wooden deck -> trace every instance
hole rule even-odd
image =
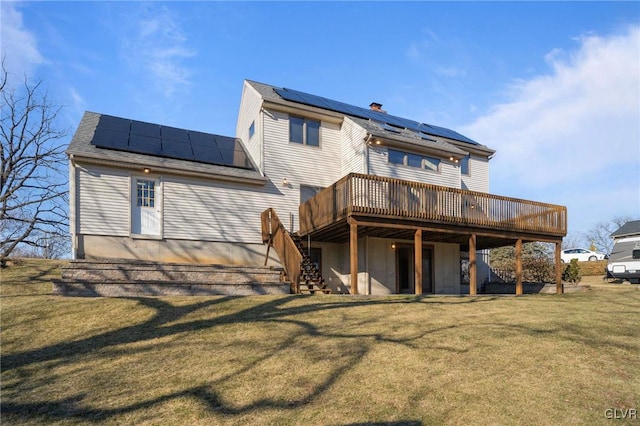
[[[315,241],[348,241],[350,237],[349,223],[358,222],[360,234],[391,238],[413,237],[415,230],[422,229],[423,239],[431,241],[456,242],[468,248],[468,237],[473,234],[477,236],[477,249],[508,245],[518,240],[556,242],[561,241],[567,231],[567,209],[562,206],[477,192],[384,177],[359,174],[349,174],[301,205],[299,209],[300,228],[299,233],[305,236],[310,234]]]
[[[415,245],[415,283],[422,283],[422,246],[424,241],[455,243],[460,245],[460,249],[469,253],[470,294],[476,294],[477,269],[476,254],[478,250],[515,244],[516,258],[516,294],[522,294],[522,243],[530,241],[541,241],[555,244],[556,293],[563,293],[560,253],[562,240],[567,231],[567,209],[562,206],[398,179],[360,174],[349,174],[304,203],[299,208],[300,235],[307,236],[316,241],[349,242],[351,281],[351,294],[357,294],[358,252],[358,237],[369,236],[407,240],[412,239]],[[422,293],[421,285],[415,284],[416,295]]]

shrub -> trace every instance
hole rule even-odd
[[[525,281],[534,282],[546,283],[555,281],[555,270],[554,263],[548,258],[541,257],[535,258],[523,259],[524,279]]]
[[[550,247],[542,243],[523,243],[522,257],[523,277],[523,281],[528,282],[536,282],[543,283],[555,281],[555,272],[553,259],[551,256]],[[504,282],[515,282],[515,247],[511,246],[507,246],[491,250],[491,262],[492,272]]]
[[[566,265],[562,275],[562,280],[566,282],[572,283],[576,283],[581,280],[580,269],[577,259],[572,259],[568,265]]]

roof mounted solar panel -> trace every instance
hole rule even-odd
[[[143,154],[158,155],[158,156],[162,154],[162,146],[161,139],[159,138],[150,137],[141,135],[131,134],[129,141],[129,150]]]
[[[437,141],[433,137],[423,132],[419,132],[420,137],[424,140],[433,141]]]
[[[101,129],[97,128],[95,132],[91,144],[101,148],[121,150],[127,148],[128,144],[128,140],[129,134],[120,132],[111,131],[107,129]]]
[[[386,123],[383,124],[383,129],[394,133],[401,133],[401,129],[395,126]]]
[[[162,139],[164,140],[168,139],[173,140],[189,142],[189,136],[187,130],[183,129],[180,129],[172,127],[164,126],[160,126],[161,134]]]
[[[91,144],[99,148],[190,161],[222,166],[254,169],[249,157],[240,141],[234,138],[204,133],[121,118],[103,115],[100,118],[92,139]],[[224,155],[220,152],[219,143],[225,151]]]
[[[215,138],[215,142],[220,150],[226,149],[224,150],[234,150],[236,146],[237,142],[235,138],[221,136],[217,135]]]
[[[106,115],[102,115],[99,119],[99,123],[96,129],[109,130],[115,132],[122,132],[128,134],[130,133],[131,120],[127,120],[119,118]]]
[[[195,160],[191,145],[187,140],[186,144],[185,142],[170,140],[162,140],[162,156],[165,156],[169,158],[173,158],[185,160]]]
[[[192,147],[195,160],[201,162],[221,165],[228,164],[223,161],[223,157],[215,144],[209,146],[197,144],[193,144]]]
[[[282,98],[289,101],[295,102],[330,110],[348,115],[385,123],[408,129],[414,132],[422,132],[433,135],[438,136],[478,145],[478,143],[454,131],[444,128],[427,124],[369,109],[351,105],[287,88],[274,88],[273,90]]]
[[[210,145],[215,144],[215,139],[214,135],[200,132],[193,131],[189,131],[188,133],[191,144],[206,145]]]
[[[429,130],[425,129],[424,132],[433,135],[447,137],[447,138],[469,143],[475,145],[480,145],[480,144],[452,130],[438,126],[430,125]]]
[[[149,123],[137,121],[131,121],[131,134],[143,135],[143,136],[159,138],[161,137],[160,126],[156,124]]]

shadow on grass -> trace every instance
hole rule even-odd
[[[48,264],[34,263],[33,268],[27,269],[30,265],[24,266],[17,268],[21,271],[28,271],[27,274],[13,272],[12,268],[16,268],[15,264],[0,272],[0,298],[29,297],[40,295],[47,296],[51,294],[51,279],[60,276],[60,264],[52,263]],[[26,262],[21,261],[20,265]]]
[[[295,323],[306,329],[308,336],[325,335],[309,322],[286,319],[285,317],[298,316],[320,311],[341,309],[346,307],[367,306],[382,304],[402,304],[420,302],[424,297],[406,297],[376,300],[371,298],[359,300],[350,299],[343,302],[332,301],[281,308],[289,302],[315,296],[286,296],[240,311],[212,319],[197,320],[165,326],[189,314],[204,308],[228,302],[243,296],[228,296],[183,306],[175,306],[161,299],[140,297],[127,299],[134,300],[145,307],[154,309],[157,313],[145,322],[72,342],[64,342],[21,353],[2,355],[2,370],[6,371],[36,363],[56,361],[64,362],[69,357],[76,357],[113,346],[156,339],[180,333],[196,331],[239,322],[252,322],[281,321]],[[430,300],[429,305],[461,303],[471,303],[488,302],[495,299],[488,297],[460,298],[453,301],[444,301]],[[358,335],[358,337],[373,337],[375,336]]]
[[[31,419],[39,421],[70,419],[82,421],[99,421],[153,407],[168,401],[186,397],[197,399],[212,412],[224,415],[240,415],[267,409],[291,410],[307,405],[328,391],[343,376],[362,361],[377,341],[414,348],[414,341],[435,333],[464,326],[459,324],[430,328],[407,337],[396,338],[380,333],[332,333],[321,330],[312,322],[305,319],[305,315],[317,312],[364,306],[425,303],[425,308],[440,305],[486,303],[503,298],[483,297],[450,298],[439,300],[432,298],[425,301],[424,297],[371,298],[361,299],[349,297],[342,301],[335,298],[328,300],[318,299],[317,303],[290,304],[313,296],[288,296],[277,298],[214,318],[200,319],[175,323],[188,315],[202,309],[231,302],[241,297],[230,296],[206,300],[182,306],[175,306],[165,300],[153,298],[130,298],[144,307],[153,309],[156,313],[144,322],[71,342],[63,342],[24,352],[1,354],[2,373],[24,368],[17,383],[4,389],[19,392],[30,382],[28,370],[37,363],[47,363],[47,368],[63,365],[71,365],[84,355],[95,354],[101,350],[119,345],[149,341],[181,333],[192,332],[238,323],[271,323],[296,325],[299,331],[290,333],[279,345],[250,364],[245,365],[205,386],[197,386],[116,408],[87,407],[83,402],[86,397],[83,393],[65,399],[51,399],[43,402],[19,403],[3,398],[0,410],[5,419]],[[280,397],[258,399],[245,405],[226,403],[216,389],[232,378],[249,371],[292,346],[299,337],[317,337],[353,339],[348,352],[332,365],[332,371],[320,382],[298,395],[287,395]],[[529,329],[521,327],[523,331],[535,334],[553,333],[557,330]],[[434,349],[460,353],[467,351],[450,347],[434,347]],[[409,421],[394,423],[417,425],[421,422]]]

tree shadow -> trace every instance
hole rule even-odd
[[[84,402],[88,395],[80,393],[71,397],[30,403],[15,402],[3,397],[0,412],[8,419],[59,420],[68,419],[95,422],[153,407],[168,401],[186,397],[198,400],[213,413],[236,416],[267,409],[292,410],[309,404],[327,392],[349,371],[361,362],[378,342],[414,349],[420,346],[414,343],[431,335],[462,327],[476,326],[505,327],[518,333],[527,333],[535,336],[556,333],[558,329],[547,329],[496,323],[470,324],[446,324],[439,327],[427,327],[409,335],[395,336],[386,332],[359,331],[357,323],[352,330],[325,331],[306,316],[313,313],[356,308],[361,306],[392,305],[423,303],[428,307],[474,303],[488,303],[503,298],[477,297],[430,298],[422,296],[382,298],[353,298],[301,296],[290,295],[276,298],[212,318],[183,321],[187,315],[206,308],[224,305],[242,297],[231,296],[202,300],[190,304],[177,306],[159,298],[129,298],[143,307],[153,309],[155,315],[140,323],[69,342],[62,342],[23,352],[2,354],[1,359],[3,372],[19,369],[20,380],[7,389],[18,393],[29,387],[28,370],[38,363],[46,363],[48,369],[61,365],[72,365],[80,357],[125,344],[144,342],[184,333],[191,333],[237,323],[269,323],[295,326],[282,341],[246,365],[242,365],[204,385],[196,386],[115,408],[89,407]],[[333,363],[330,371],[310,388],[298,394],[259,398],[244,405],[225,401],[221,392],[225,385],[234,378],[258,368],[292,346],[301,337],[338,339],[349,343],[347,352],[341,354],[339,361]],[[431,349],[453,353],[463,353],[469,350],[438,344],[435,338]],[[314,303],[295,303],[310,297],[318,300]],[[422,424],[418,421],[399,422],[378,424]],[[136,347],[128,350],[139,353],[149,349]],[[569,330],[573,334],[580,334],[582,330]],[[110,359],[114,353],[100,355]],[[303,350],[313,351],[312,347]]]

